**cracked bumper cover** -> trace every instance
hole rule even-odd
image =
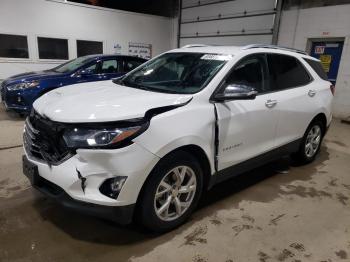
[[[124,148],[112,150],[77,150],[77,154],[73,156],[59,165],[50,167],[45,163],[29,156],[25,150],[24,161],[25,163],[25,158],[36,167],[37,171],[35,178],[31,181],[34,187],[46,195],[56,200],[64,206],[78,211],[105,218],[115,221],[121,224],[126,224],[130,223],[133,215],[133,211],[140,191],[148,175],[160,158],[135,143]],[[126,182],[121,190],[117,199],[113,199],[104,195],[100,192],[99,188],[105,180],[117,176],[127,176]],[[85,193],[82,189],[81,182],[76,171],[79,170],[82,176],[86,178],[86,184]]]

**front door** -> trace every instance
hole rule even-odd
[[[122,66],[123,66],[122,61],[115,58],[106,58],[108,59],[98,61],[98,62],[90,65],[85,68],[84,69],[85,73],[83,74],[77,75],[76,80],[78,83],[89,82],[100,81],[112,79],[123,75],[124,74]]]
[[[253,100],[237,100],[220,103],[216,103],[218,119],[219,138],[218,157],[218,170],[221,170],[257,156],[273,149],[277,122],[277,116],[275,110],[275,104],[274,94],[270,92],[270,85],[268,81],[266,54],[254,54],[244,58],[236,64],[225,81],[224,86],[231,85],[237,85],[253,87],[259,92],[258,96]]]
[[[103,80],[107,80],[118,77],[124,74],[123,71],[122,65],[122,61],[120,59],[118,60],[114,58],[115,59],[110,59],[102,60],[100,66],[99,73],[98,71],[97,78],[99,78],[95,81]]]
[[[337,77],[339,66],[343,48],[344,42],[342,41],[316,41],[312,42],[311,53],[310,55],[320,60],[323,67],[328,76],[328,80],[332,82],[333,85],[335,85]]]

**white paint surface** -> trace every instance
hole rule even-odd
[[[0,80],[21,72],[51,68],[63,62],[63,61],[42,60],[38,59],[37,36],[60,38],[64,38],[69,40],[69,55],[70,59],[75,58],[77,54],[76,49],[76,40],[88,40],[103,41],[104,51],[106,54],[115,52],[114,46],[118,44],[121,45],[121,54],[128,54],[128,42],[135,42],[152,44],[152,51],[154,56],[174,47],[175,39],[173,19],[157,16],[134,13],[104,8],[90,7],[85,5],[66,3],[62,0],[51,1],[47,0],[0,0],[0,33],[27,35],[29,47],[29,59],[10,59],[0,58]]]

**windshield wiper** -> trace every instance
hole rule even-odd
[[[113,83],[125,86],[123,79],[124,78],[117,78],[112,80]]]
[[[126,81],[122,78],[120,78],[112,80],[113,83],[129,87],[136,88],[144,90],[151,91],[149,87],[133,82]]]

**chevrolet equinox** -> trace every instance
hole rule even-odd
[[[35,188],[58,201],[64,206],[94,215],[112,219],[120,224],[127,224],[136,219],[150,230],[162,232],[172,229],[185,221],[195,209],[201,194],[214,185],[231,177],[286,155],[302,163],[312,162],[320,149],[321,143],[332,117],[331,110],[334,88],[328,81],[319,61],[298,50],[266,45],[252,45],[241,47],[191,45],[161,54],[118,79],[99,82],[78,84],[57,89],[45,94],[34,103],[32,112],[25,121],[23,170]]]

